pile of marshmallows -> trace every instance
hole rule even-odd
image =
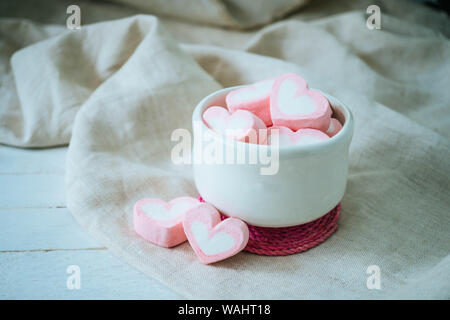
[[[226,108],[219,106],[211,106],[203,114],[203,120],[212,130],[227,137],[248,143],[267,144],[274,144],[273,136],[276,132],[279,136],[279,146],[311,144],[327,140],[337,134],[342,128],[341,124],[336,118],[331,118],[332,112],[329,102],[319,91],[310,90],[305,80],[297,74],[289,73],[275,78],[264,80],[242,88],[229,92],[226,97]]]
[[[211,106],[203,113],[203,119],[211,129],[234,139],[250,143],[271,144],[271,137],[275,131],[279,134],[279,145],[294,145],[315,143],[326,140],[335,135],[343,127],[337,119],[331,118],[332,112],[329,102],[321,93],[309,89],[305,80],[296,74],[285,74],[277,78],[265,80],[230,92],[226,97],[227,109],[217,106]],[[222,221],[220,214],[213,206],[190,197],[180,197],[168,202],[154,198],[141,199],[135,204],[133,220],[135,231],[146,240],[163,247],[172,247],[188,241],[201,262],[207,264],[223,260],[236,254],[246,247],[249,237],[248,227],[242,220],[235,218],[228,218]]]
[[[163,247],[173,247],[188,240],[201,263],[208,264],[223,260],[236,254],[246,247],[249,237],[248,227],[242,220],[235,218],[228,218],[222,221],[220,214],[212,205],[191,197],[178,197],[169,202],[154,198],[141,199],[134,205],[134,228],[137,233],[146,240]]]

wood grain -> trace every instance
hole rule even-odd
[[[116,258],[104,247],[89,237],[86,233],[76,222],[65,206],[64,183],[64,164],[67,148],[34,149],[29,150],[0,146],[0,299],[179,299],[178,295],[158,281],[148,277]],[[69,265],[76,265],[80,267],[81,275],[81,289],[68,290],[66,283],[69,276],[66,272]]]

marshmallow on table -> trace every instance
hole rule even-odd
[[[310,90],[305,80],[301,77],[295,74],[284,74],[276,79],[271,92],[270,101],[270,110],[272,121],[274,126],[283,126],[288,127],[293,130],[297,130],[303,128],[311,128],[325,131],[328,129],[332,112],[328,100],[319,92],[314,90]]]
[[[223,134],[230,138],[245,142],[256,143],[264,143],[266,139],[266,135],[261,133],[261,140],[259,137],[259,129],[266,129],[264,122],[252,113],[245,110],[238,110],[230,115],[228,110],[222,107],[216,106],[210,106],[203,114],[203,119],[209,127],[218,133]]]
[[[152,198],[142,199],[137,202],[134,207],[134,228],[137,233],[146,240],[163,247],[173,247],[187,240],[186,236],[183,229],[182,222],[187,211],[200,204],[199,200],[189,197],[178,197],[167,203],[159,199]]]
[[[241,251],[246,247],[249,237],[249,231],[247,225],[241,220],[234,218],[228,218],[222,221],[219,212],[211,205],[207,203],[203,203],[187,212],[183,221],[183,225],[185,233],[190,244],[200,261],[205,264],[208,264],[223,260],[236,254]]]
[[[278,132],[279,138],[278,142],[280,147],[281,146],[306,145],[318,143],[328,140],[329,136],[321,131],[314,129],[304,128],[306,129],[300,129],[294,133],[290,128],[278,126],[274,126],[269,128],[268,132],[268,136],[267,140],[268,144],[273,144],[273,135]]]
[[[234,90],[228,93],[226,97],[226,104],[231,113],[240,109],[250,111],[262,120],[267,126],[271,126],[272,122],[270,114],[270,96],[272,87],[275,79],[269,79],[260,81],[242,88]]]
[[[325,132],[329,137],[333,137],[335,135],[342,129],[342,124],[336,119],[331,117],[329,126],[326,132]]]

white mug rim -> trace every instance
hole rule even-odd
[[[311,88],[313,90],[318,91],[328,99],[333,109],[336,108],[340,109],[345,119],[345,121],[342,128],[336,135],[329,139],[315,144],[284,146],[279,146],[278,149],[280,156],[286,155],[294,155],[299,156],[302,154],[308,154],[320,152],[329,152],[342,143],[350,143],[353,133],[353,116],[351,110],[340,101],[334,97],[319,90]],[[221,89],[211,93],[201,100],[193,111],[192,119],[193,123],[197,122],[201,123],[201,129],[209,131],[217,139],[222,143],[228,144],[242,144],[247,148],[272,148],[274,146],[258,144],[251,144],[244,142],[231,140],[217,133],[208,127],[203,120],[202,115],[206,108],[212,106],[211,102],[220,95],[225,95],[230,91],[246,87],[246,85],[240,85]]]

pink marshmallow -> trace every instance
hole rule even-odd
[[[275,78],[257,82],[251,85],[229,92],[226,97],[226,104],[231,113],[240,109],[250,111],[262,120],[266,126],[271,126],[272,122],[270,114],[270,97],[271,91]]]
[[[318,130],[306,128],[307,129],[300,129],[294,133],[290,128],[277,126],[269,127],[267,140],[268,144],[273,144],[273,139],[272,135],[278,131],[279,139],[279,146],[307,145],[312,144],[319,143],[325,141],[329,139],[328,135]]]
[[[184,230],[190,244],[200,261],[205,264],[210,264],[230,257],[241,251],[246,247],[249,237],[249,231],[247,225],[241,220],[234,218],[228,218],[222,221],[219,213],[213,206],[207,203],[203,203],[187,212],[183,221]]]
[[[326,132],[325,132],[329,137],[333,137],[335,135],[342,129],[342,124],[336,119],[331,117],[329,126]]]
[[[146,240],[163,247],[173,247],[187,240],[186,236],[183,229],[182,221],[187,211],[200,204],[197,199],[189,197],[180,197],[174,199],[168,203],[159,199],[152,198],[142,199],[137,202],[134,207],[134,228],[137,233]]]
[[[266,139],[266,135],[261,133],[261,137],[260,139],[259,129],[266,129],[264,122],[252,113],[246,110],[238,110],[230,115],[229,111],[223,107],[213,106],[207,109],[203,114],[203,119],[209,127],[218,133],[223,134],[229,138],[235,139],[240,141],[252,143],[264,143]]]
[[[275,80],[270,98],[270,110],[272,121],[274,126],[283,126],[288,127],[293,130],[297,130],[303,128],[311,128],[326,131],[329,126],[330,119],[332,112],[328,100],[319,92],[314,90],[310,90],[305,80],[301,77],[295,74],[284,74]]]

